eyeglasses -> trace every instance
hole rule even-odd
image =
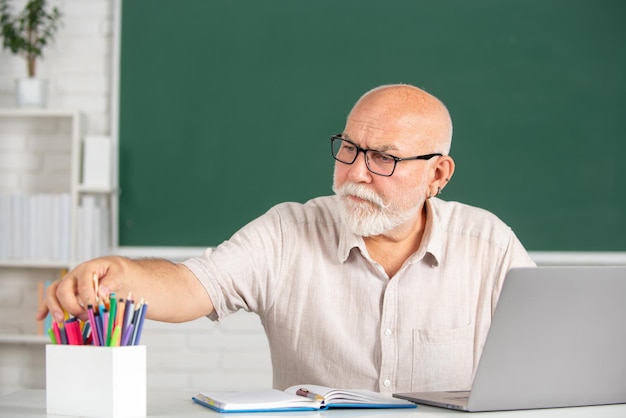
[[[441,156],[441,153],[435,153],[411,157],[401,158],[383,152],[370,149],[366,149],[362,148],[350,141],[341,137],[341,134],[331,136],[331,150],[334,159],[345,164],[353,164],[361,151],[364,155],[366,166],[369,171],[377,175],[389,177],[394,173],[397,163],[401,161],[410,160],[428,160],[436,156]]]

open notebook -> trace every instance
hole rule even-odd
[[[211,391],[201,392],[192,398],[194,402],[220,412],[253,412],[323,410],[334,408],[416,408],[415,404],[411,402],[368,390],[360,389],[345,390],[315,385],[296,385],[282,391],[275,389],[244,391]]]
[[[538,267],[512,269],[507,275],[477,370],[471,392],[431,392],[395,393],[395,397],[425,404],[469,411],[507,410],[626,403],[626,267]]]

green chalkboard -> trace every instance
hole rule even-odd
[[[369,88],[385,83],[406,82],[425,88],[447,103],[455,124],[452,154],[457,163],[457,172],[442,197],[487,208],[511,225],[527,248],[534,251],[626,251],[626,112],[626,3],[618,0],[483,0],[461,1],[391,0],[261,0],[126,0],[122,2],[119,137],[120,154],[119,245],[124,246],[214,246],[228,238],[232,233],[279,201],[302,201],[331,192],[333,162],[329,152],[329,135],[342,131],[346,115],[357,98]]]

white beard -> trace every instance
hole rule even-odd
[[[346,183],[338,188],[333,187],[333,191],[341,198],[340,210],[342,220],[350,229],[354,233],[360,236],[367,237],[371,236],[382,235],[391,231],[411,220],[415,216],[417,211],[422,205],[424,201],[418,202],[418,205],[405,210],[393,210],[390,203],[386,203],[383,198],[368,188],[364,185],[352,183]],[[359,197],[367,202],[358,203],[351,199],[350,196]]]

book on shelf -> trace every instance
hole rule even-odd
[[[321,410],[339,408],[415,408],[417,404],[365,389],[339,389],[317,385],[295,385],[282,391],[274,389],[243,391],[202,391],[192,398],[194,402],[222,413],[235,412],[267,412]]]
[[[81,197],[81,205],[77,208],[76,219],[76,254],[70,254],[72,238],[72,204],[70,195],[66,193],[53,194],[49,193],[0,193],[0,260],[74,261],[74,257],[79,261],[106,254],[110,248],[111,238],[110,209],[106,196],[94,195],[86,195]]]
[[[39,281],[38,284],[38,306],[41,306],[44,300],[44,295],[46,286],[44,281]],[[39,322],[38,320],[38,327],[37,334],[40,335],[44,335],[44,320],[40,320]]]
[[[90,259],[105,254],[109,251],[110,243],[110,223],[109,219],[110,211],[105,197],[93,195],[86,195],[81,197],[81,204],[78,209],[77,214],[77,252],[76,256],[79,261]]]
[[[71,204],[70,195],[66,193],[53,194],[49,193],[0,193],[0,260],[68,260],[70,256],[70,222]]]

